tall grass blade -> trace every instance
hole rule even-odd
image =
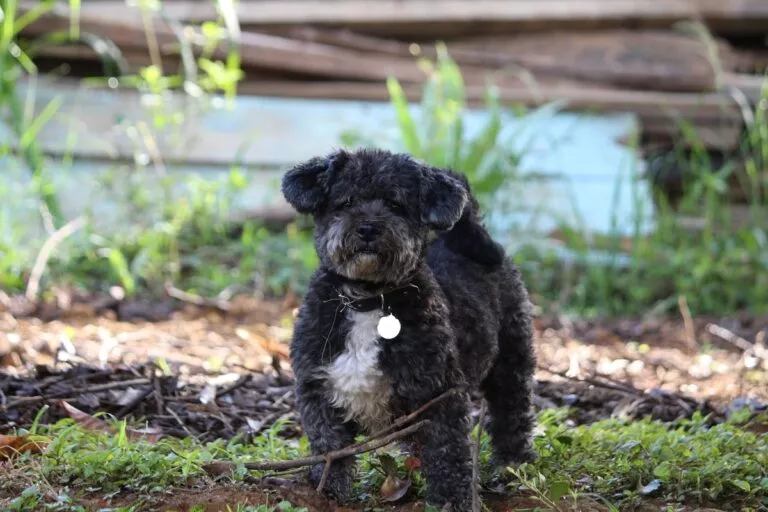
[[[417,158],[421,158],[421,144],[419,140],[418,132],[413,118],[410,113],[408,99],[402,87],[396,78],[391,77],[387,79],[387,87],[400,129],[404,144],[409,152]]]
[[[45,126],[61,107],[63,101],[60,97],[56,97],[49,102],[35,119],[29,125],[20,138],[20,146],[22,150],[27,150],[33,142],[34,143],[43,127]]]

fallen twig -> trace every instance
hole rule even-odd
[[[588,377],[581,378],[568,375],[566,372],[561,372],[540,366],[539,368],[553,375],[556,375],[569,380],[604,388],[627,394],[640,396],[645,394],[644,390],[623,385],[619,383],[615,383],[604,382],[594,378]]]
[[[685,295],[678,296],[678,305],[683,319],[687,345],[691,348],[696,348],[696,341],[695,328],[691,313]]]
[[[249,374],[242,376],[235,382],[229,386],[222,389],[216,392],[215,397],[217,399],[223,396],[231,393],[235,390],[241,387],[250,381],[253,377]]]
[[[28,300],[32,302],[37,300],[41,278],[50,257],[54,249],[65,239],[70,236],[87,224],[85,217],[78,217],[63,226],[52,234],[43,245],[36,259],[29,279],[25,295]]]
[[[142,378],[122,381],[90,386],[82,389],[74,389],[47,395],[43,395],[23,397],[11,402],[7,406],[8,410],[25,405],[37,403],[52,399],[59,399],[64,397],[80,395],[87,393],[93,393],[135,386],[145,385],[150,383],[150,379]]]
[[[409,414],[396,419],[393,423],[381,430],[376,432],[370,436],[370,439],[374,439],[382,437],[399,428],[413,421],[428,409],[437,403],[441,401],[454,393],[456,390],[452,388],[427,402],[416,410]]]
[[[124,417],[135,409],[148,395],[154,391],[154,386],[148,386],[139,393],[115,414],[115,417],[120,418]]]
[[[727,329],[718,325],[709,323],[707,329],[709,333],[721,339],[730,343],[743,351],[753,350],[754,346],[746,340]]]
[[[316,488],[317,493],[322,492],[322,491],[328,478],[330,472],[330,468],[333,461],[327,454],[325,460],[325,464],[321,478]]]
[[[284,404],[287,399],[292,395],[293,395],[294,391],[292,389],[290,390],[289,390],[278,398],[277,400],[273,402],[272,406],[275,407],[279,407]]]
[[[244,467],[249,470],[284,470],[309,466],[322,463],[328,460],[332,461],[376,450],[397,440],[415,433],[430,421],[422,420],[380,439],[372,439],[346,447],[342,449],[329,452],[325,454],[283,461],[268,461],[245,463]],[[230,472],[238,467],[238,463],[229,461],[216,461],[203,466],[204,470],[211,474],[218,475]]]
[[[181,419],[178,415],[170,406],[166,405],[166,410],[175,420],[179,424],[183,431],[187,433],[191,437],[197,439],[197,436],[195,436]]]
[[[248,463],[244,465],[247,470],[285,470],[308,466],[325,462],[323,474],[317,488],[320,492],[326,483],[330,466],[333,461],[350,456],[375,450],[396,440],[409,436],[417,431],[429,421],[422,420],[409,426],[396,430],[413,421],[430,407],[454,393],[456,389],[450,389],[429,401],[410,414],[398,418],[387,427],[371,435],[365,441],[351,445],[343,449],[330,452],[321,455],[284,461],[271,461]],[[218,461],[203,466],[206,471],[213,474],[222,474],[230,471],[237,467],[237,463],[226,461]]]
[[[163,398],[162,392],[161,385],[159,378],[153,373],[152,379],[154,394],[156,405],[157,414],[161,415],[165,409],[165,402]]]
[[[207,307],[219,309],[224,312],[228,312],[231,307],[228,301],[221,299],[210,299],[189,293],[177,288],[172,283],[168,282],[165,285],[165,289],[166,293],[169,297],[201,307]]]

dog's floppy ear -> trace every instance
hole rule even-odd
[[[438,231],[449,230],[460,218],[468,201],[468,193],[464,185],[456,178],[439,168],[423,166],[421,172],[420,194],[421,214],[421,221]]]
[[[285,198],[300,214],[312,214],[317,212],[325,205],[330,184],[337,169],[344,165],[349,156],[345,151],[341,150],[324,157],[315,157],[296,165],[285,173],[282,179],[281,190]]]

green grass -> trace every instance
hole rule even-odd
[[[680,504],[717,506],[727,510],[757,510],[759,506],[768,506],[768,438],[745,430],[737,421],[711,426],[700,416],[671,425],[649,420],[631,422],[608,420],[577,427],[565,426],[566,410],[551,410],[540,413],[536,442],[539,460],[515,469],[495,470],[489,466],[489,441],[484,432],[481,438],[481,478],[486,486],[504,482],[510,495],[534,495],[544,504],[583,497],[598,498],[622,510],[649,500],[670,505]],[[29,500],[41,500],[45,489],[69,503],[77,503],[78,494],[84,490],[111,495],[134,492],[150,497],[171,489],[184,489],[184,482],[215,484],[203,471],[202,465],[214,459],[240,461],[290,459],[307,453],[307,439],[293,440],[279,437],[283,425],[278,425],[249,442],[241,438],[204,444],[191,440],[166,439],[154,444],[128,441],[124,433],[125,422],[116,422],[118,435],[84,430],[70,420],[63,420],[54,425],[37,427],[36,435],[51,439],[51,443],[42,455],[25,454],[14,462],[13,472],[36,484],[9,505],[20,511]],[[366,454],[360,458],[356,486],[357,497],[372,507],[380,503],[378,490],[384,479],[382,454]],[[397,474],[403,478],[413,477],[413,487],[423,498],[424,480],[419,473],[411,473],[404,467],[404,456],[394,451],[383,451],[393,457]],[[238,484],[248,473],[241,467],[231,475],[217,478],[220,484]],[[18,478],[0,485],[19,485]]]

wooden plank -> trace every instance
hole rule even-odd
[[[59,59],[65,62],[82,61],[95,61],[99,58],[90,47],[83,45],[71,44],[54,45],[41,49],[33,54],[33,60],[37,60],[40,57]],[[148,52],[143,52],[139,50],[133,50],[120,53],[128,65],[130,72],[137,72],[141,67],[146,67],[152,64],[151,58]],[[180,60],[163,56],[162,61],[163,68],[168,71],[178,69],[181,62]]]
[[[699,92],[714,90],[717,84],[717,73],[722,70],[731,71],[733,67],[728,45],[720,41],[717,71],[713,64],[709,46],[700,39],[670,31],[651,31],[607,30],[596,32],[549,32],[508,37],[494,36],[450,43],[448,50],[460,62],[481,62],[485,65],[506,66],[515,65],[542,76],[555,75],[561,77],[646,90],[684,91]]]
[[[419,82],[423,80],[424,73],[413,58],[400,58],[384,55],[371,55],[327,45],[293,40],[277,36],[254,33],[243,33],[240,40],[241,60],[244,65],[251,65],[264,68],[303,73],[315,76],[325,76],[364,80],[385,80],[390,76],[395,76],[404,81]],[[117,17],[117,13],[91,13],[86,11],[80,16],[81,29],[110,39],[120,47],[147,49],[147,41],[142,20],[128,14],[124,19]],[[55,30],[66,30],[69,26],[69,19],[61,12],[43,17],[26,27],[24,35],[39,35]],[[159,45],[170,46],[177,43],[177,38],[169,25],[157,17],[153,28]],[[24,6],[29,8],[29,3],[25,1]]]
[[[655,90],[700,92],[714,89],[717,83],[716,74],[722,70],[733,71],[736,65],[729,45],[723,41],[717,41],[718,55],[717,72],[713,66],[710,46],[699,38],[672,31],[640,30],[618,30],[551,32],[511,36],[490,36],[448,42],[449,55],[461,66],[484,67],[491,69],[519,67],[540,77],[555,77],[579,80],[587,82]],[[277,32],[294,39],[332,45],[355,50],[403,57],[420,56],[435,58],[436,52],[432,44],[418,45],[358,34],[350,31],[301,26],[294,26]]]
[[[720,0],[472,0],[351,0],[335,1],[319,0],[244,0],[235,4],[240,24],[291,24],[302,23],[325,24],[350,24],[428,22],[454,22],[467,23],[491,21],[525,22],[534,21],[567,22],[577,20],[616,21],[676,21],[689,19],[720,20],[768,19],[768,4],[762,0],[731,0],[727,2]],[[166,0],[162,5],[169,16],[188,21],[199,22],[218,18],[214,4],[174,0]],[[130,10],[123,1],[88,2],[81,8],[86,13],[130,15]]]
[[[427,76],[412,55],[397,55],[354,50],[310,41],[302,41],[266,34],[243,32],[239,39],[241,61],[244,67],[300,74],[311,77],[363,80],[383,82],[392,75],[402,82],[422,83]],[[147,41],[142,20],[134,18],[118,19],[113,12],[108,15],[86,13],[81,16],[81,29],[108,38],[130,53],[139,50],[147,51]],[[69,19],[61,12],[44,17],[29,25],[24,32],[28,36],[43,34],[52,30],[66,30],[69,26]],[[483,85],[494,70],[464,62],[462,69],[467,84]],[[160,48],[173,47],[178,41],[170,26],[162,19],[155,19],[154,32]],[[496,78],[506,85],[521,86],[525,83],[524,77],[510,73],[503,73]],[[558,77],[539,77],[539,81],[546,84],[575,85]],[[218,55],[223,57],[223,49]]]

